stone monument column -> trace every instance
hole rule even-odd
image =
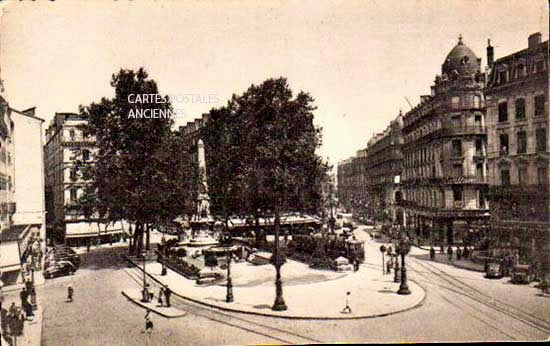
[[[198,204],[197,215],[200,220],[208,220],[211,218],[209,202],[208,189],[206,175],[206,164],[205,157],[204,142],[199,138],[198,145],[198,158],[199,180],[199,185]]]

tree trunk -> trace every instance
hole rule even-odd
[[[259,214],[256,210],[256,212],[254,212],[255,226],[255,246],[256,248],[260,248],[261,242],[261,238],[260,240],[261,233],[259,223]]]
[[[128,236],[129,242],[129,248],[128,246],[129,251],[129,255],[131,255],[132,254],[134,250],[134,246],[135,242],[134,243],[133,238],[134,234],[133,233],[131,224],[130,223],[128,233],[129,231],[129,238]]]
[[[147,251],[150,250],[150,228],[151,228],[149,223],[147,223],[146,226],[146,241],[145,248]]]
[[[134,253],[136,256],[140,256],[142,252],[143,248],[143,225],[141,222],[137,222],[135,226],[134,235]]]

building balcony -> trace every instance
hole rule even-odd
[[[449,185],[472,184],[488,184],[488,179],[487,177],[479,176],[457,176],[455,177],[446,177],[441,179],[444,185]]]
[[[64,136],[62,137],[63,143],[64,145],[68,145],[82,143],[86,144],[91,145],[95,143],[95,138],[90,136],[74,135],[76,136]]]
[[[478,125],[468,125],[470,126],[462,125],[457,125],[449,123],[444,123],[440,131],[440,136],[451,136],[468,135],[477,134],[482,135],[486,134],[487,129],[486,126]]]

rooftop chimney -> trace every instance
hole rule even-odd
[[[541,41],[542,36],[540,32],[536,32],[538,33],[531,34],[528,38],[528,48],[529,50],[537,48]]]
[[[487,63],[489,67],[492,67],[492,65],[494,61],[494,49],[491,45],[490,43],[490,39],[488,39],[487,54]]]

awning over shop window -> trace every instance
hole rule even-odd
[[[15,225],[0,234],[0,238],[1,242],[0,247],[0,264],[1,270],[6,272],[8,271],[19,270],[21,266],[21,257],[31,242],[30,242],[34,235],[39,234],[41,224],[25,224],[23,225]]]
[[[128,225],[124,222],[124,229],[121,222],[111,223],[105,227],[105,223],[94,223],[81,222],[77,223],[66,223],[66,238],[72,238],[93,237],[117,234],[121,233],[128,229]]]

